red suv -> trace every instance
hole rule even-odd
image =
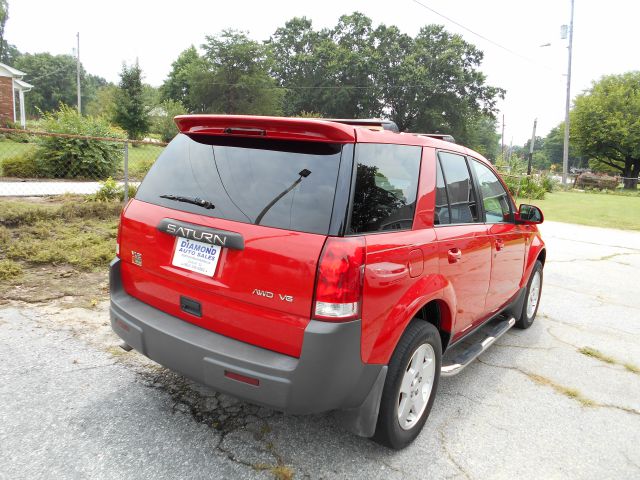
[[[399,449],[418,436],[430,411],[440,376],[457,373],[513,325],[527,329],[534,320],[540,296],[545,249],[535,224],[543,221],[539,208],[522,204],[519,210],[490,163],[476,152],[433,136],[398,132],[390,122],[280,118],[249,116],[198,115],[175,118],[181,133],[166,147],[123,212],[118,235],[118,256],[111,265],[111,325],[124,343],[165,366],[221,392],[292,414],[310,414],[339,409],[349,430]]]

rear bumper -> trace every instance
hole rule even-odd
[[[127,294],[122,287],[119,259],[115,259],[110,266],[110,281],[111,299],[110,312],[112,328],[126,343],[151,359],[200,383],[250,402],[294,414],[318,413],[335,409],[355,409],[363,404],[385,368],[381,365],[363,364],[360,358],[360,345],[361,327],[360,320],[342,323],[310,321],[306,329],[300,358],[291,357],[226,337],[183,321],[146,304]],[[260,380],[258,387],[226,377],[225,370]]]

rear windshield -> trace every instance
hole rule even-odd
[[[329,229],[341,157],[341,145],[307,142],[281,142],[270,140],[248,139],[244,140],[209,137],[205,140],[216,145],[202,143],[180,134],[168,146],[152,167],[137,191],[136,199],[158,205],[217,218],[304,232],[327,234]],[[201,205],[189,203],[197,198]]]

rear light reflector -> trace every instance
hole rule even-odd
[[[255,386],[259,386],[259,379],[239,374],[231,371],[225,370],[223,375],[234,380],[249,384]]]
[[[318,266],[314,304],[313,317],[320,320],[331,321],[344,321],[358,318],[360,313],[365,261],[365,241],[363,237],[351,237],[339,238],[329,237],[326,242]]]

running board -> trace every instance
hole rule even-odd
[[[446,352],[442,359],[441,376],[452,376],[457,374],[461,371],[480,355],[499,338],[515,325],[515,318],[511,317],[507,319],[501,318],[493,320],[466,338]]]

